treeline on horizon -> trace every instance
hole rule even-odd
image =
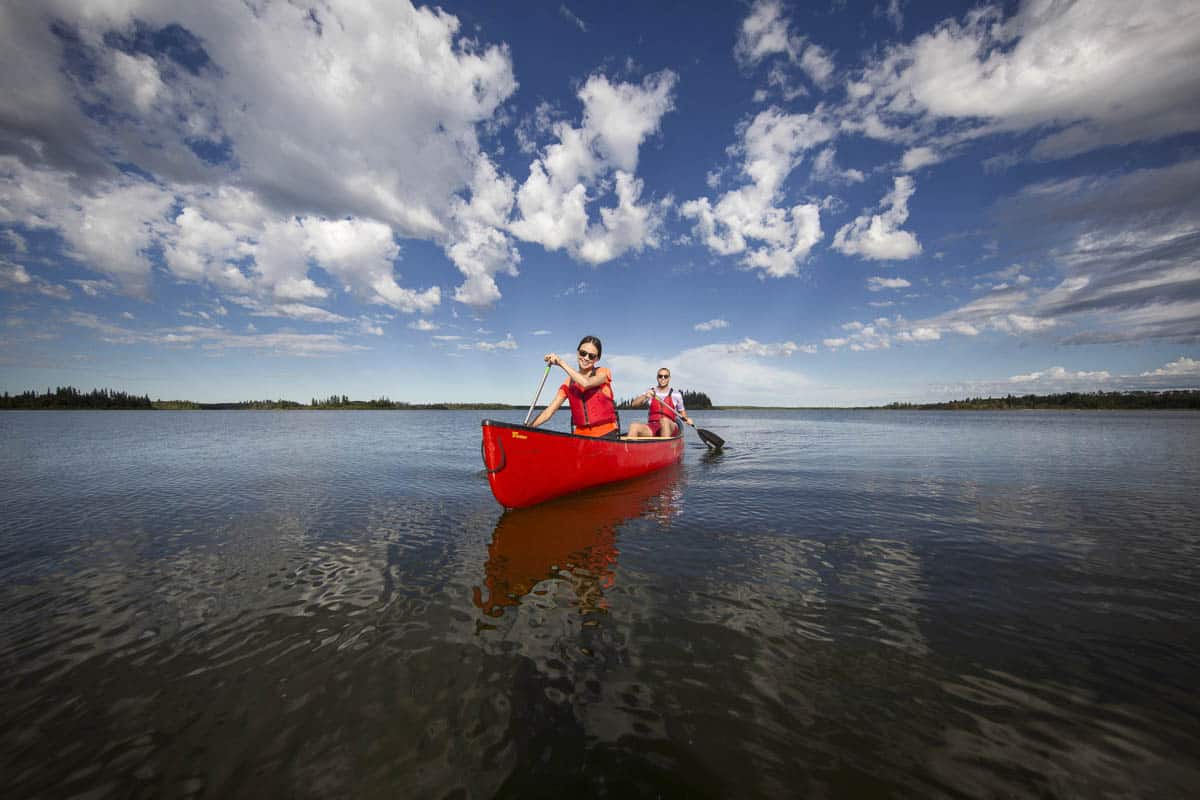
[[[289,400],[267,400],[220,403],[198,403],[190,401],[154,401],[154,409],[195,410],[511,410],[523,407],[508,404],[492,403],[410,403],[402,401],[393,401],[385,397],[367,400],[354,400],[344,395],[334,395],[323,399],[313,398],[309,405]]]
[[[1156,391],[1095,392],[1091,393],[1073,392],[1045,395],[1028,394],[1020,396],[1008,395],[1004,397],[982,397],[936,403],[894,403],[881,407],[886,409],[907,410],[1048,410],[1062,409],[1095,410],[1178,409],[1200,409],[1200,390],[1166,390]]]
[[[390,400],[386,397],[362,401],[350,399],[347,395],[332,395],[323,399],[313,398],[310,405],[283,399],[246,401],[222,403],[202,403],[186,400],[152,400],[147,396],[136,396],[125,392],[108,389],[96,389],[85,393],[71,386],[48,389],[43,395],[31,390],[13,396],[6,391],[0,399],[0,409],[144,409],[167,410],[273,410],[306,409],[479,410],[509,410],[522,407],[496,403],[438,403],[418,404]]]
[[[496,403],[412,403],[391,400],[385,396],[368,400],[353,400],[344,394],[312,399],[308,405],[289,400],[262,400],[219,403],[201,403],[185,400],[152,400],[146,395],[139,396],[113,389],[94,389],[87,393],[66,385],[41,394],[30,390],[14,396],[5,391],[0,400],[0,409],[142,409],[165,410],[301,410],[318,409],[365,410],[515,410],[526,406]],[[1096,392],[1092,393],[1074,392],[1055,394],[975,398],[935,403],[895,403],[870,408],[892,410],[1011,410],[1034,409],[1047,410],[1200,409],[1200,390],[1165,390],[1156,391]],[[750,406],[714,406],[706,393],[695,391],[683,391],[684,403],[689,410],[754,408]],[[631,399],[622,399],[617,406],[622,409],[631,409]]]
[[[385,396],[368,400],[354,400],[344,394],[334,394],[324,398],[312,397],[308,405],[295,401],[283,399],[274,400],[270,399],[219,403],[200,403],[188,400],[152,400],[147,396],[136,396],[125,392],[108,389],[96,389],[85,393],[71,386],[48,389],[43,395],[31,390],[13,396],[6,391],[0,399],[0,409],[145,409],[168,410],[299,410],[303,409],[378,410],[505,410],[522,409],[526,406],[496,403],[413,403],[392,400]],[[684,391],[685,406],[691,409],[708,409],[713,407],[710,398],[702,392]],[[618,407],[629,408],[631,400],[622,400]]]
[[[123,391],[107,389],[94,389],[86,394],[71,386],[48,389],[43,395],[30,390],[13,396],[6,391],[0,399],[0,409],[63,409],[67,408],[90,409],[151,409],[154,405],[148,396],[136,396]]]

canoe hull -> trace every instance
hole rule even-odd
[[[666,438],[609,440],[531,428],[521,425],[484,419],[482,423],[482,455],[492,492],[498,502],[507,508],[527,507],[559,496],[595,486],[633,478],[679,461],[683,452],[682,435]]]

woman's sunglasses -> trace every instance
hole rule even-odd
[[[596,354],[580,349],[578,353],[579,358],[588,360],[593,361],[597,360],[599,356]]]

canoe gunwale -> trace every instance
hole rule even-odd
[[[552,436],[588,442],[616,444],[647,444],[662,443],[683,438],[682,430],[674,436],[668,437],[633,437],[623,436],[617,439],[598,437],[591,437],[567,432],[534,428],[518,423],[512,423],[487,419],[482,419],[481,426],[515,430],[540,436]]]

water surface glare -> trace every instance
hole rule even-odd
[[[640,479],[507,514],[491,498],[480,457],[480,412],[129,412],[0,412],[0,778],[7,797],[425,797],[634,796],[1179,797],[1200,787],[1200,548],[1200,414],[1181,412],[707,412],[694,417],[729,443],[712,454],[690,431],[683,464]],[[518,423],[524,411],[488,415]]]

